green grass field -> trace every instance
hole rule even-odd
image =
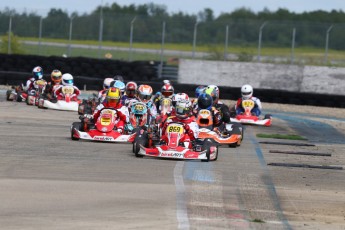
[[[141,53],[133,51],[129,54],[129,43],[105,41],[101,43],[102,47],[101,53],[98,49],[84,48],[71,48],[71,57],[81,56],[97,58],[103,58],[107,54],[111,54],[111,59],[128,60],[160,60],[161,58],[160,52],[161,48],[161,44],[157,43],[133,43],[132,48],[152,49],[156,50],[156,53]],[[293,64],[320,65],[345,66],[345,55],[343,51],[329,50],[328,55],[328,62],[325,64],[325,50],[321,49],[306,47],[296,47],[294,51],[293,60]],[[41,42],[51,42],[65,44],[67,45],[65,47],[61,47],[41,45],[40,50],[38,45],[28,45],[22,44],[22,49],[25,54],[36,54],[47,56],[59,56],[64,54],[68,54],[68,40],[58,39],[49,39],[43,38]],[[291,48],[282,48],[264,47],[261,48],[261,56],[270,57],[262,62],[270,62],[291,64],[292,57],[291,52]],[[228,53],[237,55],[237,59],[234,61],[248,61],[253,60],[257,57],[258,49],[255,45],[251,47],[229,46],[228,49]],[[223,60],[224,48],[222,45],[217,46],[197,45],[195,51],[198,52],[204,52],[209,53],[208,57],[203,59]],[[168,44],[164,44],[164,50],[189,51],[192,57],[192,44]],[[98,41],[84,40],[72,40],[72,44],[77,44],[99,46]],[[128,49],[128,51],[113,50],[109,51],[104,48],[108,46],[113,47],[118,47]],[[38,38],[19,38],[19,41],[31,41],[38,42]],[[174,57],[165,54],[162,59],[166,61]]]

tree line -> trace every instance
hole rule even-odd
[[[280,9],[273,11],[266,9],[256,13],[246,8],[240,8],[228,13],[223,13],[216,17],[212,9],[206,8],[196,14],[187,14],[182,12],[168,13],[167,8],[161,5],[151,4],[121,6],[115,3],[103,7],[99,6],[90,13],[79,14],[75,12],[71,13],[61,9],[52,8],[44,18],[36,13],[30,12],[19,13],[12,9],[6,8],[0,12],[0,33],[5,34],[9,29],[9,18],[12,17],[12,32],[19,37],[38,37],[41,30],[43,38],[53,38],[68,39],[72,24],[73,31],[72,38],[78,40],[98,40],[101,34],[103,41],[129,42],[129,38],[132,28],[133,34],[133,42],[158,43],[162,42],[163,27],[164,29],[166,43],[178,43],[191,44],[196,37],[198,44],[209,45],[223,44],[227,36],[230,44],[241,46],[257,46],[259,30],[262,29],[262,41],[266,46],[277,47],[291,47],[292,31],[296,32],[295,41],[296,47],[324,47],[327,33],[329,34],[329,48],[345,50],[345,23],[345,13],[340,10],[334,10],[329,12],[321,10],[309,12],[295,13],[285,9]]]

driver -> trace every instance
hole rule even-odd
[[[242,97],[238,99],[236,105],[235,104],[236,114],[240,114],[244,112],[244,108],[242,106],[242,101],[245,100],[253,100],[255,104],[254,108],[251,111],[252,114],[258,117],[260,116],[262,107],[260,99],[256,97],[253,97],[253,88],[251,85],[247,84],[246,84],[241,87],[241,93]]]
[[[43,77],[43,71],[42,67],[38,66],[37,66],[33,68],[32,73],[33,76],[28,79],[25,85],[24,91],[25,90],[26,92],[30,92],[31,90],[35,90],[35,81],[41,80]]]
[[[119,133],[123,133],[125,123],[129,122],[129,113],[127,107],[123,106],[121,103],[121,93],[120,89],[113,87],[112,87],[108,89],[107,94],[105,99],[102,103],[97,106],[93,114],[93,120],[96,122],[100,114],[102,109],[108,108],[112,108],[116,110],[117,114],[117,120],[115,126],[117,130]]]
[[[68,86],[73,87],[74,91],[72,95],[71,96],[71,100],[76,101],[78,100],[78,96],[80,95],[80,90],[75,86],[74,85],[73,77],[71,74],[67,73],[66,73],[62,75],[62,85],[55,90],[55,93],[57,100],[63,100],[64,98],[64,96],[62,90],[63,86]]]
[[[166,130],[166,129],[170,123],[176,123],[176,122],[184,124],[184,128],[186,133],[185,138],[182,142],[189,142],[189,147],[187,148],[192,148],[192,142],[197,138],[198,134],[198,130],[199,128],[196,122],[196,121],[195,117],[191,114],[192,106],[190,101],[188,100],[181,100],[176,102],[175,111],[176,115],[168,118],[163,125],[162,131],[162,135],[161,139],[167,143],[168,141],[168,137],[164,135]]]

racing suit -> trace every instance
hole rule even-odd
[[[131,104],[135,102],[138,102],[139,101],[137,97],[133,96],[135,97],[130,97],[125,94],[126,95],[123,95],[121,99],[121,103],[127,107],[130,108]]]
[[[98,96],[98,100],[101,102],[103,102],[106,96],[107,90],[109,89],[104,89],[100,91],[99,90]]]
[[[262,107],[260,99],[259,99],[255,97],[251,97],[250,100],[253,100],[255,104],[254,108],[251,111],[254,115],[258,117],[260,116]],[[244,100],[243,98],[239,98],[235,106],[236,112],[236,114],[240,114],[244,112],[244,108],[242,106],[242,101]]]
[[[184,142],[189,142],[189,148],[192,148],[192,143],[198,136],[198,132],[199,128],[195,118],[194,116],[191,116],[184,119],[182,119],[176,116],[174,116],[168,118],[163,125],[162,130],[162,135],[161,139],[167,143],[168,141],[168,139],[166,135],[165,134],[166,129],[170,123],[178,122],[184,124],[184,128],[187,135],[185,135],[183,140],[181,141]]]
[[[46,96],[48,100],[56,99],[56,96],[54,92],[62,85],[59,83],[55,84],[54,82],[48,82],[45,89],[44,93]]]
[[[54,92],[55,96],[56,96],[57,100],[63,100],[64,98],[64,96],[62,92],[61,91],[64,85],[60,85]],[[72,86],[74,89],[74,91],[72,95],[71,96],[71,100],[73,101],[77,101],[78,99],[79,94],[80,96],[80,91],[76,86]]]
[[[102,109],[111,108],[115,109],[117,113],[117,120],[115,126],[116,127],[118,132],[123,133],[125,123],[129,122],[129,115],[128,108],[124,106],[119,102],[114,108],[114,106],[110,106],[106,100],[97,106],[93,114],[93,118],[94,122],[96,122],[100,114]]]

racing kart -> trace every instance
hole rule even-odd
[[[24,90],[24,86],[22,85],[20,85],[15,87],[13,86],[12,85],[12,89],[6,91],[6,100],[9,101],[15,101],[20,102],[25,101],[27,97],[27,93]]]
[[[158,139],[154,138],[154,134],[147,131],[143,129],[139,130],[137,134],[133,143],[133,151],[136,157],[140,157],[147,156],[153,157],[174,159],[189,160],[196,160],[207,161],[211,160],[215,161],[218,157],[218,144],[213,141],[212,139],[196,140],[192,142],[188,140],[184,124],[176,122],[171,122],[167,127],[165,132],[162,137]]]
[[[38,106],[38,100],[43,97],[44,91],[47,84],[48,83],[44,80],[43,79],[35,81],[35,89],[28,91],[28,95],[26,99],[27,106],[28,105],[34,105]]]
[[[229,147],[235,147],[240,146],[243,138],[243,130],[241,124],[222,124],[221,127],[222,131],[218,128],[214,128],[213,120],[212,115],[210,111],[205,109],[201,109],[197,115],[197,124],[199,125],[199,129],[198,138],[202,140],[205,139],[212,139],[216,142],[222,145],[229,145]]]
[[[57,110],[72,111],[78,111],[78,106],[80,102],[72,99],[72,95],[74,91],[74,88],[71,86],[62,86],[61,93],[62,91],[63,98],[62,100],[58,100],[52,101],[42,98],[39,99],[38,106],[40,108],[44,108]]]
[[[111,142],[120,142],[124,143],[129,142],[133,142],[135,134],[127,135],[121,133],[117,131],[115,125],[117,121],[117,110],[110,108],[105,108],[101,111],[100,115],[95,123],[91,121],[90,115],[80,116],[81,122],[73,122],[70,129],[71,133],[71,139],[74,140],[81,140],[79,139],[86,140],[94,141]]]
[[[255,105],[255,103],[253,100],[249,99],[247,100],[243,100],[242,102],[242,106],[244,109],[244,113],[238,114],[233,118],[231,116],[230,121],[232,122],[236,122],[244,124],[248,124],[264,126],[270,126],[271,124],[272,118],[270,114],[266,114],[263,119],[262,119],[251,112]]]

